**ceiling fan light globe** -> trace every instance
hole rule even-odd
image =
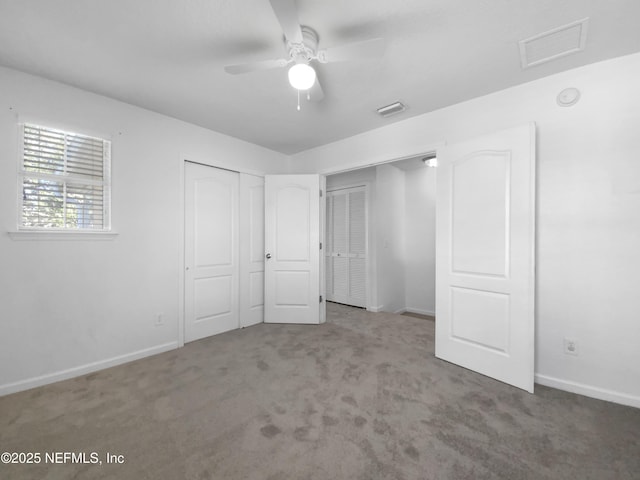
[[[298,90],[308,90],[314,85],[316,78],[316,72],[310,65],[303,63],[293,65],[289,70],[288,75],[289,81],[292,87]]]

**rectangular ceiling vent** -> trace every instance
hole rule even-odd
[[[388,117],[402,112],[406,110],[406,106],[399,101],[394,103],[377,109],[377,113],[383,117]]]
[[[571,54],[584,50],[586,44],[586,40],[588,21],[588,17],[526,39],[519,42],[522,68],[524,69],[547,62]]]

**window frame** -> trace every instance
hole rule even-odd
[[[13,239],[33,239],[46,237],[53,238],[90,239],[106,239],[114,236],[111,223],[111,159],[112,143],[110,139],[81,132],[47,126],[33,122],[23,122],[18,125],[19,147],[17,179],[18,188],[17,217],[17,232],[8,232]],[[24,182],[26,178],[49,180],[61,183],[64,191],[63,198],[63,217],[66,225],[67,203],[66,192],[67,184],[86,186],[102,186],[102,228],[87,228],[72,226],[57,227],[35,226],[24,225]],[[53,173],[31,172],[25,168],[25,127],[30,127],[65,135],[71,135],[100,141],[103,145],[102,166],[102,179],[96,179],[84,178],[72,175],[66,172],[68,161],[65,152],[64,165],[64,173]]]

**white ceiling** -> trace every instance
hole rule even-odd
[[[317,70],[326,98],[318,104],[303,102],[301,112],[296,111],[296,92],[288,85],[286,68],[234,76],[224,73],[224,65],[256,60],[283,58],[284,48],[282,30],[267,0],[0,0],[0,64],[92,91],[239,138],[288,155],[462,101],[582,65],[640,51],[640,0],[297,0],[300,23],[314,28],[319,34],[321,48],[377,37],[387,39],[384,58],[320,65]],[[586,50],[525,70],[520,67],[518,41],[589,16]],[[409,107],[404,113],[383,120],[374,111],[399,99]]]

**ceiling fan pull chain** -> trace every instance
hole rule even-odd
[[[307,90],[307,100],[310,101],[311,99],[310,94],[310,90]]]
[[[297,110],[300,111],[300,90],[297,90]]]

